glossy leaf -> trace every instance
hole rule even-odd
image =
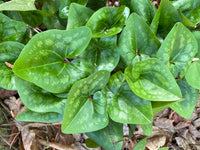
[[[148,136],[150,136],[152,133],[153,127],[152,123],[148,123],[150,124],[141,124],[141,127],[144,133]]]
[[[175,1],[172,3],[173,5],[176,9],[180,9],[184,12],[192,10],[194,8],[195,8],[200,5],[199,2],[199,0],[178,0],[176,1]]]
[[[69,10],[70,4],[74,2],[75,3],[77,3],[82,5],[86,5],[88,0],[62,0],[60,5],[59,12],[59,16],[64,19],[68,17],[69,13]]]
[[[121,150],[122,146],[123,143],[118,141],[123,140],[123,124],[121,124],[114,122],[110,120],[109,125],[105,128],[98,131],[86,133],[86,135],[92,139],[97,143],[103,147],[104,149],[109,150]]]
[[[106,90],[107,102],[107,107],[110,118],[116,122],[134,124],[146,124],[151,122],[152,120],[152,110],[150,101],[145,100],[141,98],[134,94],[125,81],[125,78],[122,72],[118,72],[113,75],[112,76],[109,81],[108,86],[109,89]]]
[[[118,33],[122,30],[122,28],[125,24],[126,19],[127,19],[129,14],[129,10],[127,7],[123,6],[119,7],[104,7],[95,12],[90,18],[87,23],[86,26],[90,28],[92,32],[92,36],[95,37],[105,37],[117,34]]]
[[[82,53],[87,46],[91,38],[91,34],[90,30],[86,27],[81,27],[74,30],[67,31],[55,30],[46,31],[36,35],[32,38],[23,50],[16,62],[15,62],[13,70],[17,75],[24,79],[29,81],[46,90],[53,93],[61,93],[67,91],[71,85],[73,83],[77,80],[82,78],[88,75],[92,71],[87,66],[83,66],[80,62],[80,59],[75,59],[70,62],[68,59],[72,59],[73,57],[78,56]]]
[[[165,39],[162,44],[158,51],[156,57],[163,61],[165,65],[167,65],[170,70],[174,76],[175,77],[179,74],[181,75],[186,67],[190,64],[193,58],[196,54],[197,53],[198,45],[196,40],[192,34],[185,26],[180,23],[177,23],[170,32]]]
[[[147,141],[147,138],[143,138],[143,139],[138,142],[140,143],[137,143],[137,144],[134,148],[133,150],[145,150],[145,146]]]
[[[199,90],[193,88],[185,81],[187,80],[180,80],[178,83],[179,86],[181,90],[183,97],[185,100],[182,101],[174,104],[170,106],[173,110],[183,117],[187,119],[189,119],[190,118],[192,114],[198,99],[199,95]]]
[[[198,51],[195,57],[196,57],[200,58],[200,31],[195,31],[194,33],[193,31],[193,35],[196,39],[198,44]]]
[[[34,4],[35,0],[11,0],[13,1],[6,2],[0,5],[0,11],[2,10],[17,11],[23,11],[36,10],[36,8]]]
[[[51,93],[47,92],[33,84],[22,79],[18,77],[16,77],[15,80],[17,90],[20,97],[24,105],[29,109],[36,112],[56,112],[62,114],[64,113],[64,109],[67,96],[65,99],[56,97],[56,96]]]
[[[196,61],[192,63],[188,69],[185,75],[185,77],[190,86],[191,86],[196,89],[200,89],[200,61]]]
[[[25,110],[25,111],[18,115],[15,119],[19,121],[28,122],[35,122],[50,123],[56,122],[62,120],[63,116],[62,114],[57,113],[53,112],[41,113],[32,111],[28,109]]]
[[[135,94],[145,99],[153,101],[173,101],[178,100],[182,97],[181,92],[174,78],[166,66],[159,60],[155,58],[151,58],[140,62],[134,63],[136,64],[132,67],[127,67],[125,71],[125,77],[129,85]]]
[[[119,55],[117,45],[117,36],[115,35],[116,36],[112,36],[96,39],[92,39],[89,45],[82,55],[80,56],[83,61],[82,61],[84,65],[88,64],[88,66],[90,65],[94,70],[94,72],[101,70],[106,70],[110,72],[114,70],[114,69],[117,65],[119,61],[120,56]]]
[[[74,3],[73,2],[70,6],[69,11],[68,22],[67,26],[67,30],[72,29],[74,29],[81,26],[84,26],[87,22],[91,16],[94,12],[94,11],[84,6]]]
[[[22,22],[17,21],[13,20],[6,16],[1,13],[0,14],[0,37],[1,41],[14,41],[18,40],[22,38],[26,31],[26,25]]]
[[[63,122],[62,125],[62,132],[67,133],[78,133],[95,131],[103,128],[107,126],[108,124],[108,118],[106,110],[106,100],[103,95],[104,94],[100,91],[106,85],[109,79],[110,73],[107,71],[103,71],[103,70],[93,74],[87,78],[77,81],[72,87],[70,91],[68,99],[66,104]]]
[[[156,10],[153,4],[150,0],[131,0],[131,9],[139,15],[149,24],[150,24],[156,12]]]
[[[0,75],[1,73],[0,80],[0,86],[6,89],[11,90],[16,90],[15,83],[15,76],[12,70],[12,69],[7,66],[6,66],[5,62],[7,62],[11,64],[15,63],[14,62],[18,57],[20,53],[24,46],[23,44],[16,42],[8,41],[6,42],[0,43]]]
[[[155,16],[154,16],[153,20],[151,24],[151,28],[154,33],[163,38],[165,37],[172,28],[176,22],[182,22],[181,17],[178,12],[176,8],[168,1],[170,0],[162,0],[158,9]]]

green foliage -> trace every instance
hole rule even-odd
[[[16,117],[17,120],[29,122],[39,122],[50,123],[62,120],[62,133],[86,133],[91,139],[87,140],[86,145],[94,147],[99,145],[108,150],[121,150],[123,143],[123,124],[129,124],[134,127],[139,124],[147,136],[152,134],[152,119],[154,115],[165,108],[169,107],[185,118],[190,118],[198,98],[198,91],[200,87],[200,61],[195,61],[200,58],[200,33],[198,24],[200,20],[200,5],[198,0],[180,0],[174,1],[162,0],[157,10],[150,0],[120,0],[121,7],[104,7],[107,0],[45,0],[39,1],[13,0],[8,2],[3,2],[0,6],[0,28],[0,87],[11,90],[17,90],[22,101],[29,108]],[[146,137],[135,146],[134,150],[140,150],[145,149]]]

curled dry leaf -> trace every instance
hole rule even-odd
[[[146,147],[150,150],[156,150],[165,145],[166,141],[166,136],[160,135],[159,136],[155,136],[151,138],[148,139],[146,145]]]

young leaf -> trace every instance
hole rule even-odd
[[[198,99],[199,95],[199,90],[193,88],[185,81],[187,80],[180,80],[178,83],[179,86],[181,90],[183,97],[185,100],[182,101],[171,105],[170,107],[176,112],[183,117],[187,119],[189,119],[190,118],[192,114]]]
[[[26,25],[22,22],[17,21],[13,20],[6,16],[1,13],[0,14],[0,37],[1,41],[14,41],[18,40],[22,38],[26,31]]]
[[[173,101],[178,100],[182,97],[181,92],[174,78],[168,69],[160,60],[155,58],[151,58],[140,62],[134,63],[136,64],[132,67],[127,67],[125,71],[125,77],[129,85],[135,94],[145,99],[153,101]]]
[[[19,121],[28,122],[38,122],[47,123],[51,123],[59,121],[63,119],[63,115],[58,113],[53,112],[41,113],[32,111],[28,109],[25,110],[25,111],[18,115],[15,119]]]
[[[184,70],[191,62],[193,58],[196,54],[198,49],[198,44],[196,40],[192,34],[185,26],[180,23],[177,23],[170,32],[165,39],[158,51],[156,57],[163,61],[165,65],[167,65],[170,70],[174,76],[175,78],[179,73],[181,76]]]
[[[16,62],[15,62],[13,70],[17,75],[24,79],[29,81],[46,90],[53,93],[61,93],[66,91],[70,88],[71,84],[77,80],[86,76],[91,72],[91,69],[81,64],[79,58],[73,60],[72,58],[79,55],[83,52],[89,43],[91,38],[91,34],[90,30],[86,27],[81,27],[74,30],[65,31],[57,30],[52,30],[43,32],[36,35],[32,38],[23,50]],[[72,59],[71,62],[67,59]]]
[[[133,150],[145,150],[145,146],[147,141],[147,138],[143,138],[143,139],[138,142],[140,143],[137,143],[137,144],[134,148]]]
[[[185,76],[186,80],[189,84],[191,86],[196,89],[200,89],[200,61],[196,61],[191,64],[186,72]]]
[[[105,90],[107,97],[107,103],[108,103],[107,107],[110,118],[116,122],[134,124],[146,124],[151,122],[152,120],[152,113],[151,102],[143,99],[134,94],[125,81],[125,78],[122,72],[116,72],[110,79],[108,85],[108,89]]]
[[[168,1],[170,0],[162,0],[158,9],[155,16],[154,17],[150,27],[151,27],[152,31],[159,36],[163,38],[165,37],[177,21],[178,22],[182,22],[181,17],[178,12],[176,8]]]
[[[76,3],[72,3],[70,6],[69,11],[68,22],[67,26],[67,30],[72,29],[74,29],[81,26],[84,26],[87,22],[91,16],[94,12],[94,11],[84,6],[80,5]]]
[[[148,136],[150,136],[152,133],[153,127],[152,123],[148,123],[150,124],[141,124],[141,127],[144,133]]]
[[[87,23],[86,26],[90,28],[92,32],[92,36],[95,37],[105,37],[117,34],[118,33],[122,30],[122,28],[125,24],[126,19],[127,19],[129,14],[129,10],[127,7],[123,6],[119,7],[104,7],[95,12],[90,18]]]
[[[13,1],[6,2],[0,5],[0,11],[4,10],[15,11],[23,11],[36,10],[36,8],[34,4],[35,0],[11,0]]]
[[[86,135],[92,139],[97,143],[103,147],[104,149],[109,150],[121,150],[123,142],[120,142],[120,140],[123,140],[123,124],[121,124],[114,122],[111,120],[110,119],[109,125],[105,128],[98,131],[86,133]]]
[[[33,84],[22,79],[18,77],[16,77],[15,80],[16,87],[19,95],[23,103],[26,107],[32,111],[39,112],[56,112],[62,114],[64,113],[64,110],[66,99],[56,97],[56,96],[51,93],[47,92]]]
[[[106,100],[102,92],[98,91],[101,90],[106,85],[109,79],[110,75],[111,74],[107,71],[102,70],[97,72],[93,74],[87,78],[77,81],[72,87],[70,91],[68,99],[66,104],[62,126],[62,132],[67,133],[78,133],[95,131],[103,128],[107,126],[109,120],[107,115],[106,108]]]

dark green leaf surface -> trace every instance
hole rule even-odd
[[[158,51],[156,56],[162,61],[163,61],[165,65],[167,65],[170,70],[174,76],[175,78],[178,74],[182,75],[182,74],[185,69],[191,62],[193,58],[196,54],[197,53],[198,45],[196,40],[192,34],[185,26],[180,23],[177,23],[170,32],[165,39],[162,44]]]
[[[1,41],[14,41],[18,40],[22,38],[26,31],[26,25],[22,22],[17,21],[13,20],[6,16],[1,13],[0,14],[0,37]]]
[[[181,90],[183,97],[185,100],[176,103],[171,105],[170,107],[176,112],[183,117],[187,119],[189,119],[190,118],[192,114],[198,99],[199,95],[199,90],[193,88],[185,81],[187,80],[180,80],[178,83],[179,86]]]
[[[190,19],[188,20],[190,20],[195,24],[199,23],[200,21],[200,6],[196,8],[191,11],[187,17]]]
[[[72,29],[74,29],[81,26],[84,26],[87,22],[91,16],[94,12],[94,11],[86,7],[76,3],[72,3],[70,6],[69,11],[68,22],[67,26],[67,30]]]
[[[58,7],[56,6],[56,2],[53,0],[48,0],[44,2],[42,7],[42,11],[44,11],[53,15],[54,14],[57,12]]]
[[[70,59],[81,54],[87,46],[91,38],[91,34],[90,30],[86,27],[81,27],[74,30],[67,31],[55,30],[51,30],[43,32],[34,36],[25,47],[17,60],[14,65],[13,71],[19,76],[24,79],[29,81],[46,90],[53,93],[59,93],[67,91],[73,82],[88,75],[92,71],[87,66],[83,66],[78,58],[70,61],[65,59]]]
[[[119,7],[104,7],[95,12],[90,18],[87,23],[86,26],[90,28],[92,32],[92,36],[95,37],[105,37],[117,34],[118,33],[122,30],[122,28],[125,24],[126,19],[127,19],[129,14],[129,10],[127,7],[123,6]]]
[[[150,136],[152,133],[153,127],[152,123],[148,124],[141,124],[141,127],[144,133],[148,136]]]
[[[62,114],[64,113],[64,110],[66,99],[56,97],[56,96],[51,93],[47,92],[33,84],[17,77],[16,76],[15,81],[17,90],[20,97],[24,105],[29,109],[36,112],[56,112]]]
[[[17,11],[23,11],[36,10],[36,8],[34,4],[35,0],[13,0],[8,2],[7,2],[0,5],[0,11],[2,10]]]
[[[62,132],[67,133],[78,133],[95,131],[103,128],[107,126],[109,121],[108,118],[106,110],[106,101],[105,97],[101,91],[98,90],[101,90],[106,85],[109,79],[110,75],[111,74],[107,71],[102,71],[104,70],[96,72],[87,78],[77,81],[72,87],[70,91],[68,99],[66,104],[63,122],[62,125]]]
[[[87,133],[85,134],[92,139],[97,143],[103,147],[104,149],[109,150],[121,150],[122,146],[123,143],[118,141],[123,140],[123,124],[121,124],[114,122],[111,119],[109,125],[105,128],[98,131]]]
[[[200,89],[200,61],[196,61],[192,63],[188,69],[185,75],[185,77],[187,81],[189,84],[190,85],[194,88],[196,89]]]
[[[88,148],[96,148],[100,146],[101,145],[99,145],[91,139],[89,138],[85,140],[85,143]]]
[[[137,143],[137,144],[134,148],[133,150],[145,150],[145,146],[147,141],[147,138],[143,138],[143,139],[138,142],[140,143]]]
[[[177,1],[173,1],[173,5],[176,9],[180,9],[184,12],[190,11],[195,8],[199,6],[200,6],[199,0],[175,0]]]
[[[88,0],[87,7],[91,9],[96,11],[97,10],[105,6],[106,5],[106,1],[108,0]]]
[[[127,67],[125,71],[125,77],[129,85],[136,95],[137,95],[145,99],[153,101],[173,101],[178,100],[182,97],[181,92],[174,78],[168,69],[160,60],[155,58],[151,58],[140,62],[134,63],[136,64],[132,67]]]
[[[26,110],[17,116],[15,119],[19,121],[28,122],[38,122],[47,123],[51,123],[59,121],[63,119],[63,115],[58,113],[53,112],[43,113],[35,112],[28,109]]]
[[[125,78],[122,72],[118,72],[111,76],[111,77],[108,84],[108,89],[105,90],[107,98],[107,103],[108,103],[107,107],[110,118],[116,122],[134,124],[146,124],[151,122],[152,120],[152,113],[151,102],[143,99],[134,94],[125,81]]]

